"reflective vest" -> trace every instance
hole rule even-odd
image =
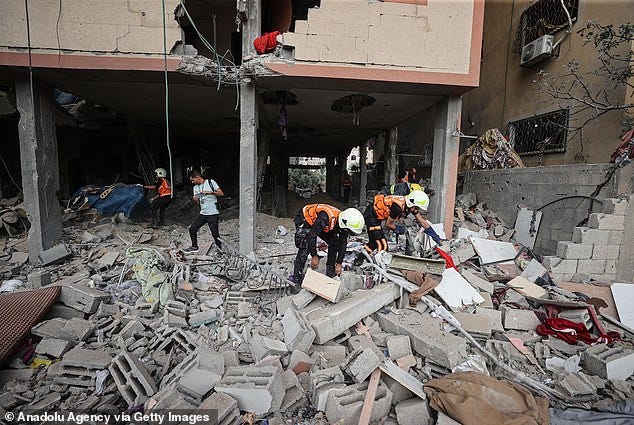
[[[161,182],[159,186],[158,187],[158,191],[159,197],[168,196],[172,195],[172,191],[169,182],[166,178],[159,178],[160,182]]]
[[[416,183],[404,183],[407,185],[407,189],[408,193],[404,195],[397,195],[400,196],[404,196],[408,194],[412,191],[419,190],[424,191],[424,188],[420,185]],[[390,188],[390,194],[394,196],[396,186],[397,186],[396,184],[392,184]],[[399,183],[398,185],[404,185],[403,184],[403,183]]]
[[[337,222],[340,212],[340,210],[332,206],[325,204],[308,204],[303,209],[303,215],[305,220],[309,225],[313,226],[316,220],[319,213],[323,212],[327,213],[329,226],[323,230],[327,232],[334,229],[337,224]]]
[[[390,215],[390,209],[393,204],[398,205],[402,211],[405,211],[406,204],[404,196],[397,196],[391,195],[387,196],[380,194],[375,196],[374,201],[374,209],[377,219],[382,220],[387,219]]]

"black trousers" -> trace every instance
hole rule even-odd
[[[162,196],[153,200],[150,205],[151,217],[153,222],[157,222],[160,224],[162,224],[164,220],[165,209],[172,203],[173,199],[171,196]],[[156,216],[158,211],[158,217]]]
[[[203,227],[206,223],[209,226],[211,233],[218,248],[222,247],[221,246],[221,242],[219,238],[219,214],[209,215],[205,215],[199,214],[189,228],[189,231],[193,247],[198,247],[198,242],[197,233],[201,227]]]
[[[336,234],[329,232],[321,232],[318,236],[328,244],[328,250],[326,268],[326,276],[331,277],[335,277],[335,268],[340,242],[339,238]],[[296,239],[296,246],[298,250],[294,264],[294,275],[298,283],[303,279],[305,264],[310,253],[308,245],[304,237],[302,240]],[[296,231],[301,231],[301,227],[297,227]]]
[[[365,248],[368,252],[372,252],[376,250],[383,251],[383,250],[387,251],[388,247],[387,240],[381,226],[381,221],[376,216],[373,205],[369,204],[364,213],[364,217],[368,232],[369,241]]]
[[[344,203],[347,205],[349,203],[351,192],[352,187],[344,187],[343,189],[343,193]]]

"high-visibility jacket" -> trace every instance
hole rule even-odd
[[[315,222],[319,213],[324,212],[328,215],[328,227],[322,231],[327,232],[333,230],[337,224],[338,218],[341,210],[327,204],[308,204],[303,209],[303,215],[305,220],[308,224],[312,226]]]
[[[377,194],[374,199],[374,209],[377,219],[382,220],[387,219],[390,215],[390,210],[392,205],[394,204],[398,205],[404,212],[406,205],[405,197],[392,195],[386,196],[387,195]]]
[[[166,178],[162,178],[162,177],[157,180],[161,183],[158,186],[158,193],[159,197],[168,196],[170,196],[172,193],[171,187],[169,182]]]

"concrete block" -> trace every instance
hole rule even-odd
[[[86,314],[77,310],[66,306],[60,303],[56,303],[47,314],[44,319],[49,320],[53,318],[59,318],[68,320],[72,318],[77,318],[84,319]]]
[[[313,352],[311,356],[316,363],[320,364],[322,368],[328,368],[341,365],[345,360],[347,356],[346,346],[338,344],[333,344],[331,345],[314,346]]]
[[[598,260],[592,259],[590,260],[580,260],[578,266],[577,272],[592,275],[601,274],[605,272],[606,260]]]
[[[331,423],[338,423],[344,425],[350,425],[357,424],[359,419],[364,402],[365,395],[368,386],[368,382],[364,382],[356,385],[351,385],[344,388],[334,390],[329,393],[325,411],[327,419]],[[381,419],[387,417],[391,408],[391,404],[392,394],[384,383],[380,381],[377,389],[370,417],[370,422],[377,422]]]
[[[252,303],[248,301],[240,301],[237,306],[237,314],[238,318],[246,318],[253,317],[257,316],[257,311],[256,306]]]
[[[608,198],[604,200],[603,207],[603,213],[606,214],[612,215],[625,216],[629,205],[627,200],[624,199]]]
[[[486,308],[479,306],[476,309],[476,314],[482,316],[489,318],[489,325],[492,332],[504,332],[504,328],[502,324],[502,312],[498,310]]]
[[[190,315],[189,320],[189,325],[192,327],[198,327],[210,323],[214,322],[218,320],[218,311],[214,309],[211,309],[203,311]]]
[[[503,305],[500,310],[502,310],[504,327],[506,329],[532,331],[541,323],[535,314],[535,313],[529,310],[524,310],[509,308]]]
[[[65,340],[47,337],[43,339],[37,344],[36,349],[36,353],[42,355],[47,355],[55,358],[59,358],[65,353],[72,348],[72,344],[68,341]]]
[[[608,230],[590,229],[586,227],[575,227],[573,230],[572,242],[576,243],[585,244],[596,244],[605,245],[609,243],[610,235],[612,231]]]
[[[325,411],[329,393],[334,390],[337,389],[345,388],[345,378],[341,370],[338,366],[328,368],[314,371],[310,373],[310,383],[311,403],[316,410]]]
[[[151,404],[152,408],[148,409],[149,412],[156,411],[162,411],[169,410],[173,411],[177,410],[191,412],[196,409],[196,406],[174,387],[168,387],[158,392],[151,397],[151,401],[146,404],[146,410]]]
[[[620,245],[594,245],[592,257],[593,260],[615,260],[619,258]]]
[[[305,352],[308,352],[314,341],[316,336],[311,326],[302,314],[292,309],[288,309],[282,319],[282,324],[284,332],[284,341],[289,351],[290,350],[297,350]]]
[[[129,406],[135,406],[144,403],[150,397],[156,393],[158,389],[155,382],[141,362],[137,358],[123,351],[114,358],[109,368],[110,373],[114,380],[121,395]]]
[[[455,367],[467,357],[467,349],[466,340],[441,330],[442,320],[427,314],[411,311],[409,315],[398,315],[393,312],[385,313],[376,313],[382,329],[393,334],[409,335],[415,352],[442,366],[449,368]]]
[[[408,400],[402,401],[396,405],[395,409],[398,425],[427,425],[432,423],[431,414],[429,407],[426,401],[419,398],[413,398]]]
[[[281,405],[280,410],[286,413],[290,407],[304,398],[305,393],[300,384],[296,374],[292,370],[288,370],[282,373],[282,378],[284,382],[285,390],[285,395]]]
[[[292,296],[293,303],[296,309],[300,311],[306,307],[310,302],[314,300],[317,295],[303,288],[300,292]]]
[[[479,314],[475,314],[458,312],[454,312],[453,315],[461,324],[464,329],[475,337],[479,336],[490,337],[491,335],[491,320],[490,316]]]
[[[593,244],[578,244],[573,242],[565,241],[559,241],[557,247],[557,256],[558,256],[564,259],[590,259],[592,255],[593,248]]]
[[[626,381],[634,372],[634,351],[615,346],[611,348],[604,344],[594,346],[590,347],[582,354],[583,366],[585,370],[592,374],[605,379],[614,379]]]
[[[161,382],[161,389],[166,387],[175,385],[179,391],[200,403],[206,395],[211,391],[224,374],[225,366],[224,358],[221,354],[202,346],[186,356],[177,366],[164,376]]]
[[[258,361],[270,355],[283,355],[289,351],[287,347],[283,342],[254,333],[249,343],[251,352],[255,360]]]
[[[606,260],[605,273],[605,275],[615,275],[617,272],[618,265],[618,261],[616,260]]]
[[[302,288],[319,296],[331,302],[335,303],[339,301],[343,293],[341,281],[334,279],[328,277],[311,269],[308,269],[302,283]]]
[[[40,253],[38,259],[40,266],[46,266],[60,263],[72,256],[72,251],[64,244],[59,244]]]
[[[205,399],[198,408],[200,410],[209,410],[217,412],[217,416],[218,424],[229,424],[234,422],[240,415],[238,405],[236,400],[228,395],[227,394],[215,392]]]
[[[377,355],[371,347],[361,347],[352,352],[345,362],[343,366],[345,372],[352,377],[355,382],[359,383],[365,381],[370,375],[379,365],[381,363],[381,359]]]
[[[221,352],[222,357],[223,356],[225,367],[234,366],[239,366],[240,364],[238,352],[234,350],[229,350]]]
[[[77,348],[74,348],[63,357],[62,364],[66,366],[81,367],[88,369],[95,369],[102,370],[108,368],[113,359],[108,353],[102,350],[93,350]]]
[[[187,309],[186,305],[182,302],[174,300],[170,300],[166,302],[164,307],[164,311],[176,316],[183,318],[187,317]]]
[[[588,227],[592,229],[613,230],[624,230],[625,217],[620,215],[605,214],[599,213],[593,213],[589,215]]]
[[[276,307],[278,314],[284,315],[289,308],[295,308],[295,305],[293,300],[293,296],[287,296],[279,298],[276,302]]]
[[[319,344],[323,344],[339,335],[358,322],[396,299],[399,295],[399,290],[397,286],[393,284],[380,284],[369,290],[361,290],[355,291],[347,297],[336,304],[330,304],[320,309],[313,311],[307,315],[307,319],[314,329],[316,334],[315,343]]]
[[[581,373],[578,372],[569,374],[559,381],[558,383],[569,395],[573,397],[594,395],[597,391],[597,388],[589,378],[591,378]]]
[[[237,401],[239,409],[245,411],[252,412],[258,415],[262,415],[279,410],[285,395],[284,382],[282,378],[282,372],[277,367],[269,366],[261,367],[243,366],[228,367],[222,379],[217,383],[215,388],[216,392],[224,393],[232,397]]]
[[[95,328],[93,324],[84,319],[76,318],[72,318],[67,320],[59,318],[55,318],[41,323],[32,328],[31,332],[36,336],[56,338],[74,342],[85,341],[93,332]]]
[[[289,363],[288,369],[292,370],[297,376],[302,373],[309,372],[314,363],[313,359],[305,353],[300,351],[293,351],[290,358]]]
[[[97,311],[97,309],[102,302],[107,302],[110,300],[110,296],[107,292],[85,286],[79,283],[75,284],[67,285],[62,286],[60,298],[60,302],[70,307],[82,312],[91,314]]]
[[[132,320],[123,327],[119,333],[119,337],[120,336],[125,340],[131,337],[141,334],[145,331],[145,327],[140,321],[136,320]]]
[[[394,406],[400,402],[406,400],[410,399],[416,395],[400,383],[384,373],[381,378],[393,395],[392,400],[392,405]]]
[[[621,245],[623,241],[623,237],[624,233],[623,231],[612,230],[608,232],[610,232],[610,236],[607,243],[609,245]]]
[[[387,345],[388,351],[390,358],[395,360],[412,354],[410,338],[406,335],[399,335],[395,336],[387,337]]]
[[[40,270],[35,270],[28,274],[28,287],[32,289],[38,289],[42,287],[47,286],[51,284],[51,275],[49,272]]]
[[[549,268],[552,273],[559,274],[573,274],[577,272],[578,260],[562,259],[560,257],[546,256],[544,259],[544,265]]]

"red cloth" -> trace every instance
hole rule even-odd
[[[451,268],[457,269],[453,260],[451,256],[439,247],[434,248],[438,254],[446,261],[446,269]]]
[[[274,50],[277,44],[276,37],[281,33],[278,31],[272,31],[274,32],[265,33],[261,36],[255,39],[253,43],[256,50],[258,54],[262,54],[270,52]]]
[[[590,345],[598,343],[605,343],[609,344],[616,340],[620,339],[618,333],[614,332],[609,332],[608,334],[598,337],[590,333],[584,324],[570,321],[566,319],[556,318],[548,318],[541,324],[537,326],[536,331],[539,335],[546,336],[551,335],[563,340],[569,344],[573,345],[580,341]]]

